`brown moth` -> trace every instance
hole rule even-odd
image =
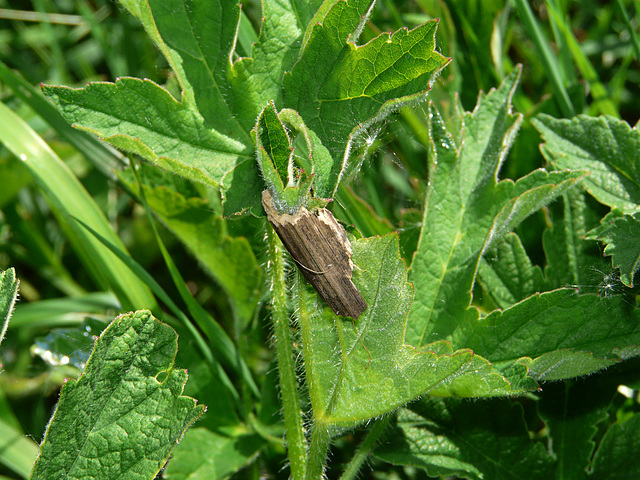
[[[314,213],[302,207],[294,215],[278,213],[273,204],[271,193],[266,189],[262,194],[262,203],[268,219],[287,250],[297,265],[302,274],[337,315],[351,317],[355,319],[367,308],[367,304],[351,279],[353,270],[351,246],[344,229],[335,219],[330,211],[323,208]]]

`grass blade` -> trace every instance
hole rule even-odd
[[[212,352],[200,333],[155,279],[137,262],[121,249],[81,220],[76,218],[76,221],[80,224],[100,242],[122,261],[138,278],[148,286],[151,290],[173,313],[187,329],[193,337],[196,343],[207,361],[212,366],[212,371],[218,375],[222,383],[228,388],[229,392],[236,401],[239,399],[238,394],[229,378],[214,357]]]
[[[555,59],[554,54],[545,38],[543,33],[534,16],[530,6],[526,0],[512,0],[520,16],[522,21],[539,53],[542,64],[549,77],[555,96],[557,102],[563,115],[568,118],[574,116],[576,112],[566,89],[560,74],[560,69]]]
[[[76,217],[92,227],[121,250],[125,249],[124,245],[114,232],[100,209],[84,187],[69,169],[34,130],[6,105],[0,102],[0,118],[4,118],[0,125],[0,141],[27,166],[37,182],[52,202],[61,224],[67,231],[68,238],[98,284],[105,289],[113,289],[125,309],[153,308],[157,305],[155,300],[146,286],[116,257],[97,240],[73,222],[69,222],[69,217]]]

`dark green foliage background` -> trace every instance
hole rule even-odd
[[[558,118],[609,113],[635,126],[640,108],[637,2],[621,0],[609,2],[535,1],[530,3],[535,21],[557,56],[557,72],[546,63],[520,1],[442,0],[391,1],[379,1],[359,40],[362,45],[382,32],[419,25],[438,17],[438,51],[452,59],[429,93],[450,131],[455,131],[455,109],[473,110],[479,92],[497,87],[519,62],[524,66],[512,104],[525,119],[500,175],[515,180],[546,164],[540,152],[541,137],[529,119],[542,113]],[[512,471],[481,470],[486,478],[545,478],[633,478],[640,471],[637,421],[640,403],[617,392],[618,384],[640,389],[639,360],[633,359],[590,377],[543,385],[542,392],[515,400],[455,401],[434,400],[415,404],[395,418],[360,478],[429,478],[462,472],[422,457],[423,451],[402,459],[390,440],[426,441],[416,424],[430,426],[430,432],[438,432],[443,456],[458,447],[459,459],[469,462],[466,478],[481,478],[473,463],[492,453],[477,448],[511,437],[516,438],[502,461],[515,463],[518,451],[540,461],[536,471],[515,465]],[[30,84],[77,85],[127,76],[154,80],[178,98],[181,92],[164,59],[135,19],[120,5],[107,0],[0,1],[0,7],[16,16],[0,12],[0,95],[65,161],[116,227],[132,257],[144,267],[176,302],[180,301],[143,208],[135,199],[135,181],[131,174],[107,175],[74,149],[39,111],[29,108],[8,80],[8,68],[18,72]],[[0,147],[0,271],[14,266],[21,282],[20,305],[40,305],[42,310],[18,310],[0,349],[0,412],[12,412],[10,417],[28,437],[40,442],[64,381],[80,374],[75,365],[53,366],[34,353],[32,347],[55,328],[87,329],[96,336],[120,310],[111,295],[83,301],[74,298],[100,289],[68,241],[55,215],[55,207],[44,198],[27,170],[4,147]],[[246,449],[250,465],[230,463],[223,472],[238,478],[287,478],[285,449],[277,442],[283,435],[266,301],[261,285],[266,256],[263,235],[265,220],[248,215],[228,218],[224,227],[229,238],[216,247],[221,252],[242,252],[256,257],[244,265],[216,266],[214,255],[192,238],[216,233],[196,231],[177,239],[168,229],[209,215],[214,225],[223,209],[219,194],[180,178],[155,178],[151,168],[140,172],[148,183],[167,190],[151,199],[166,218],[159,225],[161,237],[194,296],[237,344],[261,390],[260,403],[244,392],[245,403],[234,407],[242,419],[257,417],[264,430],[235,432],[225,449]],[[361,171],[338,190],[333,207],[335,216],[366,238],[398,230],[400,253],[409,265],[417,246],[428,179],[427,103],[398,111],[377,127]],[[570,216],[569,205],[584,209],[585,232],[596,227],[608,209],[587,195],[584,205],[572,197],[551,204],[523,221],[516,230],[532,264],[527,266],[541,290],[570,286],[614,297],[603,301],[623,302],[631,312],[636,306],[635,290],[624,287],[600,243],[582,244],[578,278],[548,266],[542,244],[563,244],[563,225]],[[365,436],[357,429],[338,438],[332,450],[330,478],[337,478]],[[176,321],[169,321],[180,336],[177,366],[200,368],[189,333]],[[230,276],[249,272],[250,280],[238,296],[226,295],[225,279],[210,272],[224,267]],[[549,22],[551,5],[559,10],[565,26],[577,39],[583,58],[571,52],[557,25]],[[484,312],[506,306],[476,283],[472,302]],[[215,409],[215,385],[194,383],[184,392]],[[242,6],[248,21],[240,27],[259,30],[261,11],[256,1]],[[88,352],[91,347],[62,332],[60,352]],[[237,417],[218,420],[205,416],[203,425],[219,431],[237,422]],[[0,465],[2,478],[26,478],[23,473],[4,460]],[[612,451],[610,466],[593,456],[596,444]],[[55,23],[28,20],[35,11],[42,15],[63,14]],[[561,78],[571,110],[560,99],[553,77]],[[250,43],[240,42],[236,48],[240,56],[250,55]],[[563,428],[565,436],[554,444],[551,456],[550,437]],[[183,205],[171,196],[175,189],[191,202]],[[553,455],[564,455],[561,467],[551,463]],[[61,307],[40,302],[66,298]],[[523,431],[514,432],[509,421],[520,422]],[[490,417],[501,417],[490,435]],[[635,454],[635,463],[614,462]],[[258,303],[259,309],[246,308],[243,301]],[[478,425],[473,424],[476,411],[482,411]],[[519,443],[527,435],[536,442]],[[231,408],[221,399],[219,409]],[[613,285],[604,291],[602,281]]]

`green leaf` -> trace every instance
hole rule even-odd
[[[406,340],[417,347],[436,340],[448,339],[470,305],[472,287],[480,258],[488,248],[525,218],[573,186],[581,176],[581,172],[551,172],[537,170],[515,182],[509,180],[497,181],[500,167],[514,138],[522,117],[511,113],[511,99],[521,70],[517,69],[503,83],[500,88],[480,97],[473,112],[464,114],[460,121],[462,126],[460,146],[456,144],[434,106],[430,106],[430,149],[429,186],[425,203],[421,234],[411,267],[409,278],[416,288],[416,297],[409,316]]]
[[[163,477],[168,480],[215,480],[227,478],[250,462],[264,444],[264,440],[256,435],[247,433],[229,436],[220,434],[204,428],[195,428],[189,431],[172,457]]]
[[[346,321],[321,305],[317,293],[305,282],[301,282],[299,290],[301,325],[306,374],[315,422],[319,422],[326,426],[348,426],[386,413],[426,393],[444,396],[488,396],[512,394],[534,388],[534,383],[524,378],[527,370],[513,371],[513,378],[507,379],[493,372],[488,362],[468,349],[453,352],[450,343],[438,342],[418,349],[404,342],[405,321],[414,291],[406,280],[406,267],[399,254],[397,234],[353,241],[354,281],[369,306],[356,323]]]
[[[223,289],[239,322],[239,326],[245,325],[253,318],[254,312],[261,295],[263,280],[263,272],[246,238],[234,238],[227,233],[226,221],[219,215],[213,213],[207,201],[196,197],[187,198],[170,188],[160,186],[155,188],[145,187],[145,194],[148,204],[161,220],[189,249],[205,269]]]
[[[251,127],[243,128],[234,116],[234,109],[226,97],[231,92],[226,79],[231,67],[232,55],[239,20],[240,6],[236,1],[228,1],[212,3],[195,1],[151,0],[149,6],[153,16],[153,20],[164,43],[179,55],[185,77],[192,88],[197,106],[203,117],[215,130],[225,135],[232,135],[249,145],[248,133]]]
[[[0,77],[22,101],[29,105],[39,116],[52,126],[58,135],[70,143],[91,162],[105,175],[111,175],[111,169],[119,167],[126,163],[122,154],[85,132],[73,128],[48,101],[44,99],[40,91],[36,89],[20,75],[10,70],[4,63],[0,62]],[[16,185],[20,188],[19,182],[7,181],[5,185],[9,193]],[[22,165],[11,162],[15,166],[22,169]],[[0,205],[2,205],[2,199],[0,199]]]
[[[293,174],[293,149],[290,145],[290,138],[279,116],[273,103],[262,110],[257,125],[258,163],[266,184],[275,192],[280,193],[294,181]]]
[[[454,335],[454,346],[471,348],[475,353],[488,359],[500,370],[517,362],[528,366],[531,376],[537,380],[559,380],[592,373],[631,357],[640,355],[640,311],[631,309],[620,296],[603,299],[593,294],[579,295],[572,289],[561,289],[532,296],[504,311],[494,311],[482,320],[471,314]]]
[[[242,161],[253,160],[243,144],[208,128],[199,113],[178,102],[164,89],[151,81],[132,78],[121,78],[115,83],[93,83],[81,89],[73,89],[65,87],[43,86],[43,91],[70,123],[88,130],[116,147],[141,156],[151,163],[193,180],[218,187],[226,174]]]
[[[204,410],[204,406],[197,406],[192,398],[181,396],[187,377],[186,371],[177,369],[173,363],[177,348],[177,335],[170,327],[156,320],[149,312],[141,311],[118,317],[101,335],[81,377],[76,381],[70,380],[63,388],[60,399],[46,434],[31,478],[85,477],[106,479],[130,477],[151,478],[159,472],[172,450],[189,426]]]
[[[315,11],[322,2],[318,0],[309,1],[293,0],[263,0],[262,5],[262,27],[258,41],[253,44],[250,58],[242,58],[233,64],[229,80],[233,92],[234,110],[245,128],[252,128],[261,109],[270,102],[281,107],[283,103],[283,92],[282,85],[284,73],[290,70],[298,58],[303,32]]]
[[[52,328],[72,324],[80,324],[89,314],[93,317],[106,311],[122,309],[116,298],[111,292],[95,292],[73,297],[65,297],[18,304],[12,319],[12,325],[16,327],[41,327]]]
[[[570,120],[560,120],[541,114],[531,121],[546,142],[540,149],[546,159],[557,169],[588,170],[590,175],[584,182],[584,188],[600,202],[613,208],[617,208],[626,213],[632,213],[637,210],[640,203],[640,134],[636,128],[632,128],[624,121],[608,116],[604,116],[596,118],[580,115]]]
[[[104,289],[113,289],[124,308],[142,308],[155,306],[155,300],[146,286],[94,237],[73,221],[68,220],[72,216],[85,222],[123,251],[126,250],[95,201],[69,169],[41,138],[18,116],[0,102],[0,116],[3,120],[0,124],[0,139],[14,155],[22,161],[55,206],[54,212],[64,227],[68,228],[67,235],[89,271]]]
[[[593,376],[579,381],[559,382],[546,384],[538,402],[538,408],[549,434],[551,451],[557,459],[556,478],[582,480],[588,478],[586,472],[593,454],[599,423],[607,420],[607,409],[611,402],[612,390],[608,385],[603,385],[605,376]]]
[[[595,244],[584,241],[587,230],[591,227],[592,220],[588,217],[593,214],[586,204],[584,191],[574,189],[562,195],[562,202],[555,202],[547,209],[548,226],[543,233],[543,246],[547,262],[544,271],[547,289],[552,289],[569,286],[575,286],[586,287],[592,280],[591,276],[593,267],[602,263],[601,253],[593,248]]]
[[[597,450],[593,461],[592,472],[592,477],[601,480],[611,480],[625,478],[637,478],[640,474],[640,457],[638,453],[640,446],[640,414],[636,413],[626,421],[613,424],[605,434]]]
[[[625,285],[633,288],[634,274],[640,267],[640,214],[629,215],[616,219],[606,228],[599,234],[607,239],[607,245],[604,250],[605,255],[612,256],[613,266],[620,269],[621,273],[620,278]]]
[[[171,459],[162,475],[168,480],[195,479],[207,480],[227,478],[253,459],[265,441],[250,431],[240,421],[235,411],[233,399],[225,393],[224,387],[190,341],[181,335],[177,362],[188,368],[189,380],[185,388],[184,394],[193,397],[206,404],[208,410],[198,420],[197,427],[189,429],[172,453]]]
[[[402,29],[392,33],[384,33],[360,47],[355,44],[372,7],[372,0],[359,0],[351,2],[326,2],[308,28],[299,60],[284,79],[285,105],[298,111],[309,128],[317,134],[320,140],[330,151],[334,163],[318,175],[329,178],[325,190],[316,193],[322,198],[332,198],[347,162],[355,138],[364,133],[369,125],[380,120],[402,104],[424,99],[437,74],[446,66],[449,60],[434,50],[437,21],[433,21],[410,30]]]
[[[14,268],[7,269],[9,270],[0,271],[0,344],[1,344],[9,324],[9,321],[12,315],[14,307],[18,294],[19,281],[16,277]]]
[[[187,79],[182,65],[182,61],[178,52],[168,47],[164,42],[159,32],[150,7],[149,2],[140,2],[136,0],[119,0],[119,3],[123,5],[130,13],[140,21],[146,32],[164,56],[174,72],[179,83],[182,89],[182,101],[187,105],[194,105],[195,102],[193,90]]]
[[[540,268],[532,264],[518,236],[513,233],[509,233],[482,257],[478,270],[479,281],[483,287],[484,294],[490,297],[499,308],[506,308],[535,293],[543,290],[543,276]]]
[[[38,445],[15,426],[8,423],[4,416],[0,418],[0,462],[5,466],[20,475],[21,478],[28,478],[38,453]]]
[[[495,480],[521,478],[546,480],[552,477],[552,460],[542,443],[532,440],[532,434],[527,430],[521,406],[506,399],[475,402],[467,402],[450,399],[446,401],[426,400],[414,404],[408,409],[404,409],[399,412],[397,421],[386,437],[394,441],[382,442],[375,452],[375,456],[393,464],[416,466],[425,470],[430,477],[449,476],[476,480],[485,479]]]

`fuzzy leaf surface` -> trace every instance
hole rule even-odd
[[[76,381],[68,381],[62,389],[59,401],[41,447],[41,451],[31,478],[153,478],[165,463],[170,453],[187,428],[204,410],[204,406],[197,406],[193,398],[181,396],[187,376],[185,371],[174,368],[173,364],[177,348],[177,336],[174,330],[157,320],[146,310],[119,316],[101,335],[81,377]]]
[[[1,344],[9,324],[9,322],[18,294],[18,288],[19,282],[15,274],[15,270],[11,268],[0,272],[0,342]]]
[[[603,299],[594,294],[578,295],[573,289],[561,289],[532,296],[504,311],[494,311],[483,319],[469,317],[454,335],[454,346],[463,346],[488,359],[499,370],[516,362],[527,365],[533,378],[540,381],[559,380],[589,374],[631,357],[640,355],[640,312],[631,308],[620,296]]]
[[[70,123],[80,126],[119,148],[139,155],[154,164],[196,181],[218,187],[224,176],[239,162],[253,160],[244,144],[211,130],[196,111],[179,103],[164,89],[151,81],[132,78],[121,78],[115,83],[94,83],[80,89],[62,87],[44,86],[43,91]]]
[[[593,117],[582,115],[569,119],[557,119],[541,114],[531,121],[545,141],[541,148],[542,153],[549,162],[558,169],[583,169],[589,171],[589,176],[584,183],[584,188],[600,202],[611,207],[616,207],[626,213],[632,213],[637,210],[640,203],[640,132],[623,121],[609,116]]]
[[[640,215],[636,214],[634,215],[626,215],[613,221],[611,225],[604,229],[600,236],[607,239],[607,245],[604,251],[605,255],[611,255],[614,267],[620,268],[620,278],[625,285],[633,287],[634,275],[640,266]]]
[[[581,172],[550,172],[536,170],[515,182],[509,180],[497,181],[498,172],[519,127],[521,116],[511,112],[511,99],[520,71],[516,69],[499,88],[480,98],[473,112],[463,114],[461,139],[458,145],[447,130],[435,107],[430,106],[430,150],[429,183],[424,209],[422,229],[408,279],[415,285],[416,295],[409,318],[406,338],[408,343],[419,346],[437,340],[449,339],[458,322],[464,317],[471,301],[471,291],[480,258],[490,245],[501,238],[525,218],[573,186],[581,176]]]
[[[374,453],[378,458],[397,465],[411,465],[424,469],[430,477],[449,476],[478,480],[483,479],[502,480],[523,479],[540,480],[552,478],[552,460],[541,443],[533,441],[524,421],[522,407],[505,399],[474,402],[467,402],[451,399],[445,401],[432,399],[419,402],[399,412],[397,420],[387,437],[390,441],[381,443]]]
[[[258,41],[253,44],[250,57],[244,57],[234,60],[237,37],[237,27],[242,11],[237,1],[203,2],[192,0],[151,0],[149,4],[162,41],[180,56],[185,78],[193,90],[197,107],[206,121],[218,131],[246,142],[250,131],[260,111],[271,101],[282,107],[282,78],[285,71],[290,69],[296,59],[305,25],[300,23],[309,16],[304,11],[318,4],[303,5],[298,1],[280,1],[268,0],[263,3],[263,22]],[[295,14],[300,6],[302,11],[300,16]]]
[[[596,258],[590,249],[591,245],[583,240],[592,223],[599,220],[589,220],[590,210],[587,206],[584,190],[574,189],[562,195],[562,202],[555,202],[548,207],[547,214],[549,221],[549,225],[543,233],[543,246],[547,262],[544,269],[546,289],[553,289],[567,286],[586,285],[592,283],[590,267],[596,265],[600,262],[601,254],[597,252],[600,257]]]
[[[544,281],[542,271],[539,267],[532,264],[518,236],[514,233],[509,233],[496,245],[490,249],[481,260],[478,271],[480,283],[482,284],[484,293],[489,296],[499,308],[507,308],[521,300],[543,289]]]
[[[355,44],[372,6],[372,0],[357,0],[352,2],[338,1],[326,4],[331,6],[320,10],[308,28],[298,62],[284,78],[285,105],[298,111],[310,129],[316,133],[324,146],[330,151],[334,162],[326,171],[318,173],[329,178],[325,190],[316,192],[319,197],[332,198],[346,164],[352,140],[371,123],[382,118],[403,103],[424,98],[436,76],[450,61],[435,50],[435,32],[438,21],[431,21],[412,30],[401,29],[393,33],[384,33],[360,47]]]
[[[399,254],[397,234],[358,240],[352,244],[355,268],[353,280],[369,306],[355,323],[335,315],[321,303],[317,294],[306,282],[299,283],[300,317],[306,373],[315,420],[327,426],[348,426],[386,413],[422,395],[474,397],[512,395],[536,388],[535,383],[526,377],[526,368],[514,369],[503,376],[494,372],[486,360],[467,349],[453,351],[449,342],[437,342],[418,349],[406,343],[404,337],[407,315],[414,291],[406,279],[406,267]]]

